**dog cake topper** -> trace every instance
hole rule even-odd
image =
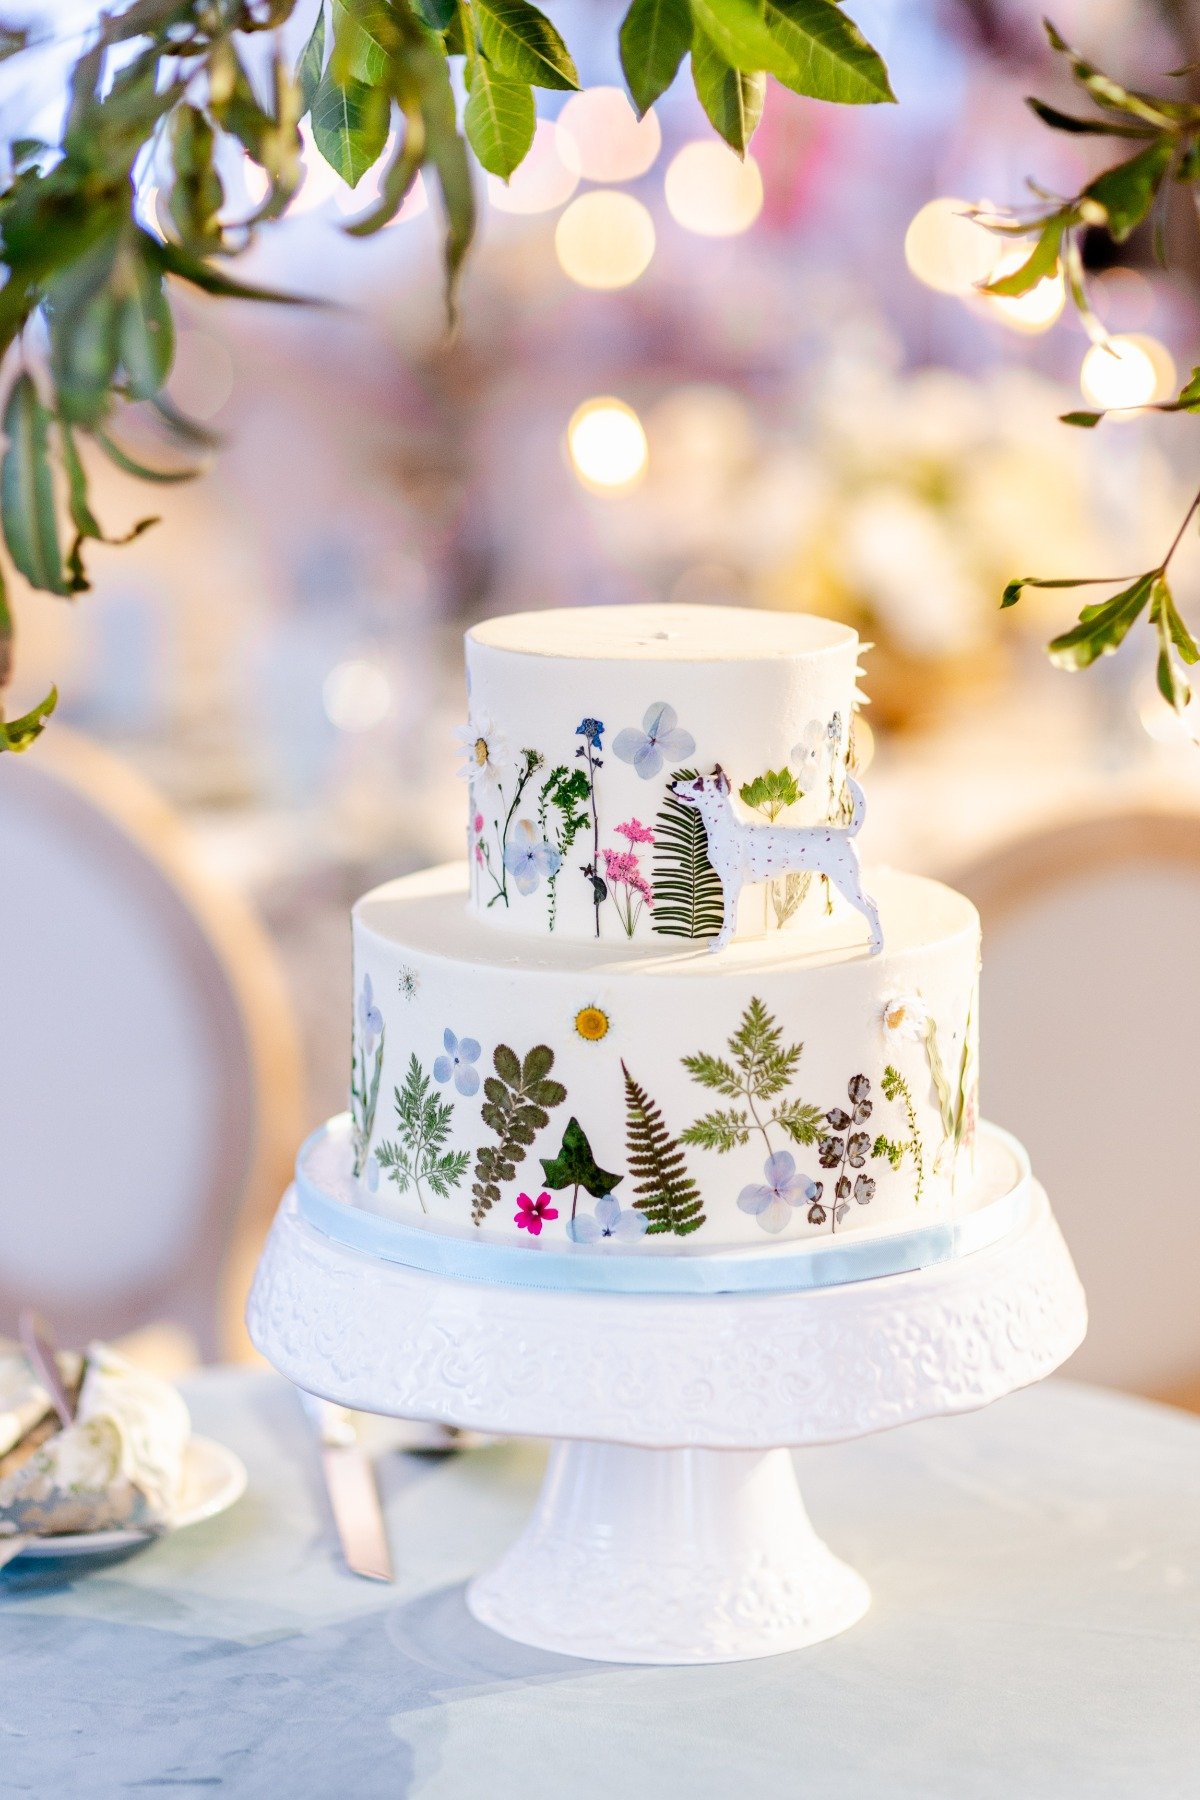
[[[853,804],[852,816],[845,826],[827,824],[800,826],[745,823],[734,814],[729,780],[719,763],[710,775],[670,785],[677,799],[699,811],[706,831],[708,859],[721,881],[724,904],[723,925],[710,947],[718,951],[732,940],[736,929],[739,898],[744,882],[765,882],[786,873],[809,872],[824,876],[865,917],[870,928],[869,953],[878,954],[884,946],[877,905],[864,891],[853,841],[865,818],[865,795],[855,779],[846,777]]]

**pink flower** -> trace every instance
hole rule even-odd
[[[606,876],[609,882],[624,885],[632,885],[634,879],[639,873],[636,856],[630,851],[605,848],[603,852]]]
[[[655,841],[653,831],[636,819],[632,819],[624,823],[619,824],[614,828],[617,834],[626,838],[630,844],[651,844]]]
[[[551,1205],[551,1195],[544,1191],[535,1200],[524,1194],[518,1195],[518,1209],[515,1215],[515,1222],[518,1228],[528,1230],[533,1237],[540,1235],[544,1221],[557,1219],[559,1215],[558,1209]]]
[[[474,817],[473,826],[476,836],[481,835],[484,829],[485,821],[482,813],[477,812]]]

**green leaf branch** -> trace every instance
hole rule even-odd
[[[1088,229],[1103,231],[1115,245],[1124,244],[1140,226],[1150,223],[1161,261],[1165,234],[1165,214],[1173,190],[1200,190],[1200,104],[1126,87],[1085,58],[1047,20],[1045,27],[1051,49],[1066,61],[1071,78],[1097,111],[1076,116],[1031,96],[1026,103],[1047,127],[1070,134],[1140,145],[1065,199],[1033,190],[1046,204],[1028,213],[974,215],[991,230],[1033,243],[1019,268],[982,285],[985,293],[1018,297],[1059,271],[1085,329],[1099,346],[1113,348],[1091,305],[1084,275],[1082,237]],[[1165,701],[1178,713],[1189,705],[1193,691],[1184,671],[1200,660],[1200,648],[1180,613],[1167,576],[1171,561],[1200,506],[1197,493],[1160,564],[1134,577],[1018,578],[1007,583],[1001,608],[1015,606],[1026,588],[1069,589],[1116,585],[1118,591],[1081,609],[1075,626],[1051,639],[1047,652],[1057,667],[1078,671],[1119,649],[1135,623],[1144,616],[1157,637],[1157,685]],[[1095,429],[1112,412],[1200,413],[1200,367],[1195,367],[1175,398],[1141,407],[1069,411],[1060,420],[1077,429]]]
[[[88,467],[97,455],[135,479],[159,484],[191,478],[200,467],[153,466],[127,447],[122,417],[129,406],[149,405],[171,444],[191,454],[216,448],[212,436],[178,414],[165,394],[175,353],[174,292],[179,283],[225,299],[298,303],[301,297],[259,287],[230,272],[229,263],[288,208],[303,179],[301,123],[307,117],[316,150],[351,190],[382,162],[376,202],[344,227],[352,237],[375,233],[395,218],[423,169],[442,201],[447,312],[454,319],[460,276],[477,224],[471,160],[505,180],[519,167],[534,140],[536,91],[578,88],[577,64],[556,25],[529,0],[308,0],[130,0],[101,14],[75,63],[60,143],[17,137],[7,146],[11,175],[0,196],[0,359],[8,358],[0,401],[7,436],[0,520],[9,566],[35,588],[69,600],[89,589],[85,555],[95,543],[126,543],[155,521],[145,517],[125,533],[105,534],[88,503]],[[833,0],[633,0],[619,30],[621,61],[635,106],[641,114],[671,85],[689,51],[702,104],[726,141],[744,154],[761,113],[766,71],[797,93],[836,103],[866,104],[893,99],[880,56]],[[236,217],[220,173],[232,143],[265,177],[265,197],[245,217]],[[0,750],[26,747],[54,708],[51,696],[0,729]],[[139,184],[151,168],[162,195],[159,229],[149,228],[136,209]],[[0,586],[0,701],[12,670],[12,615]],[[283,29],[299,14],[312,19],[298,60],[284,56]],[[34,42],[25,30],[0,26],[0,59],[22,54]],[[461,57],[466,98],[460,118],[450,66]],[[33,321],[43,324],[49,350],[38,356]]]

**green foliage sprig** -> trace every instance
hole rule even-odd
[[[522,1061],[508,1045],[497,1045],[493,1058],[495,1074],[484,1080],[483,1122],[497,1137],[496,1145],[482,1145],[476,1153],[473,1190],[472,1222],[478,1225],[501,1196],[501,1184],[514,1179],[516,1170],[540,1130],[549,1123],[549,1112],[566,1100],[566,1088],[550,1077],[555,1055],[547,1045],[534,1046]]]
[[[759,997],[752,997],[733,1036],[728,1041],[728,1059],[702,1052],[682,1058],[684,1066],[698,1084],[744,1104],[710,1112],[682,1131],[681,1142],[725,1153],[747,1144],[753,1131],[760,1133],[769,1152],[773,1151],[770,1129],[777,1126],[793,1142],[812,1145],[818,1138],[825,1113],[819,1108],[792,1098],[779,1099],[794,1077],[803,1049],[803,1044],[786,1045],[778,1025]],[[768,1113],[765,1108],[770,1101],[777,1101]]]
[[[706,1222],[699,1188],[690,1176],[680,1143],[671,1135],[660,1108],[634,1078],[622,1060],[626,1094],[628,1162],[637,1197],[633,1206],[648,1219],[647,1235],[670,1234],[689,1236]]]
[[[468,1150],[446,1151],[445,1146],[453,1115],[453,1105],[433,1091],[430,1076],[423,1071],[414,1052],[410,1058],[403,1089],[393,1090],[399,1142],[382,1141],[376,1153],[377,1162],[402,1193],[414,1187],[423,1211],[427,1211],[423,1183],[439,1198],[445,1198],[461,1183],[470,1161]]]
[[[178,414],[164,392],[174,357],[173,283],[181,282],[226,299],[297,301],[237,279],[227,264],[287,208],[302,178],[300,123],[308,115],[317,151],[352,189],[396,145],[380,176],[378,200],[345,229],[355,237],[377,231],[396,216],[422,169],[441,198],[448,307],[453,318],[459,276],[477,224],[470,158],[506,180],[525,158],[536,130],[534,91],[578,88],[576,64],[555,25],[529,0],[318,0],[306,44],[295,66],[284,56],[282,29],[313,0],[130,0],[102,14],[73,70],[63,132],[57,145],[19,136],[8,145],[10,177],[0,197],[0,357],[14,353],[0,408],[8,441],[0,473],[0,523],[10,563],[33,587],[70,599],[88,590],[84,552],[93,542],[125,543],[155,522],[146,517],[121,536],[107,536],[89,504],[87,468],[92,453],[147,483],[188,480],[200,469],[149,466],[122,442],[122,417],[130,404],[153,406],[169,439],[192,454],[212,451],[215,438]],[[766,71],[797,93],[844,104],[892,100],[884,63],[833,0],[633,0],[619,32],[622,67],[640,113],[669,87],[690,50],[696,89],[717,130],[743,153],[759,117]],[[266,198],[246,216],[231,219],[219,168],[231,143],[266,177]],[[22,717],[0,723],[0,749],[23,749],[37,736],[56,703],[54,691]],[[135,209],[138,183],[152,162],[164,198],[162,234],[147,228]],[[12,618],[0,571],[0,695],[11,674]],[[28,49],[29,33],[0,26],[0,59]],[[450,70],[460,58],[467,98],[460,120]],[[33,321],[44,324],[49,354],[37,352]]]
[[[1019,297],[1060,270],[1074,306],[1093,341],[1104,346],[1109,337],[1089,303],[1081,244],[1087,229],[1102,231],[1118,246],[1149,221],[1160,261],[1165,259],[1165,217],[1171,191],[1200,189],[1200,104],[1126,87],[1081,56],[1047,20],[1044,25],[1051,48],[1067,62],[1071,77],[1097,111],[1089,117],[1067,113],[1032,96],[1026,103],[1050,129],[1137,146],[1070,197],[1053,196],[1030,183],[1041,204],[1025,213],[978,216],[992,231],[1033,242],[1028,256],[1016,270],[983,285],[986,293]],[[1026,587],[1075,589],[1098,585],[1118,588],[1107,599],[1082,607],[1076,626],[1052,639],[1047,652],[1057,667],[1080,670],[1120,648],[1133,625],[1145,615],[1158,640],[1157,683],[1162,696],[1177,713],[1188,707],[1193,694],[1184,670],[1200,661],[1200,647],[1179,613],[1168,579],[1169,564],[1200,505],[1198,492],[1161,563],[1135,577],[1019,578],[1005,586],[1001,607],[1015,606]],[[1168,413],[1200,413],[1200,368],[1195,368],[1175,399],[1145,409]],[[1062,415],[1063,424],[1094,430],[1107,415],[1101,411],[1075,410]]]
[[[697,809],[680,802],[669,782],[655,822],[654,833],[652,930],[657,934],[694,939],[716,937],[724,921],[724,893],[720,878],[708,858],[706,827]],[[681,785],[698,779],[695,769],[680,769],[671,780]]]

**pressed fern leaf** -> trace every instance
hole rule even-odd
[[[780,1028],[760,998],[752,996],[732,1037],[727,1041],[728,1059],[701,1052],[682,1058],[683,1065],[699,1085],[750,1104],[750,1112],[739,1109],[716,1110],[701,1117],[683,1131],[680,1141],[723,1154],[748,1143],[753,1129],[763,1133],[769,1150],[772,1146],[766,1135],[769,1126],[779,1126],[795,1143],[812,1144],[824,1133],[823,1110],[794,1098],[780,1100],[765,1119],[755,1104],[777,1098],[792,1080],[803,1051],[803,1043],[785,1045]]]
[[[668,786],[655,823],[652,930],[659,934],[694,939],[716,937],[724,923],[724,896],[720,879],[708,858],[706,828],[698,811],[678,799]],[[684,783],[698,778],[695,769],[680,769],[672,779]]]
[[[785,1088],[794,1074],[803,1049],[802,1043],[784,1047],[781,1032],[762,1001],[752,996],[737,1031],[729,1041],[729,1049],[734,1061],[743,1073],[747,1087],[756,1099],[770,1098]]]
[[[774,1114],[774,1121],[780,1125],[794,1142],[804,1145],[811,1145],[825,1134],[824,1114],[819,1107],[796,1100],[788,1100],[778,1107]]]
[[[689,1175],[680,1143],[671,1136],[660,1110],[622,1062],[626,1093],[628,1162],[630,1173],[634,1180],[635,1208],[648,1218],[647,1235],[670,1233],[688,1236],[706,1223],[699,1189]]]
[[[471,1222],[478,1226],[487,1212],[501,1199],[501,1185],[515,1179],[516,1168],[542,1128],[549,1123],[549,1111],[566,1100],[566,1088],[548,1077],[554,1061],[553,1051],[545,1045],[534,1046],[522,1061],[508,1045],[497,1045],[493,1055],[494,1075],[485,1079],[481,1119],[499,1140],[495,1145],[482,1145],[476,1153]]]
[[[460,1184],[469,1164],[469,1153],[464,1151],[446,1152],[445,1145],[453,1115],[453,1105],[431,1090],[431,1080],[413,1053],[410,1057],[403,1088],[393,1090],[399,1143],[382,1142],[376,1154],[380,1166],[402,1193],[414,1186],[423,1211],[425,1207],[424,1182],[442,1199]]]
[[[751,1126],[749,1115],[741,1111],[714,1111],[695,1121],[681,1133],[681,1142],[721,1153],[725,1153],[748,1143]]]

